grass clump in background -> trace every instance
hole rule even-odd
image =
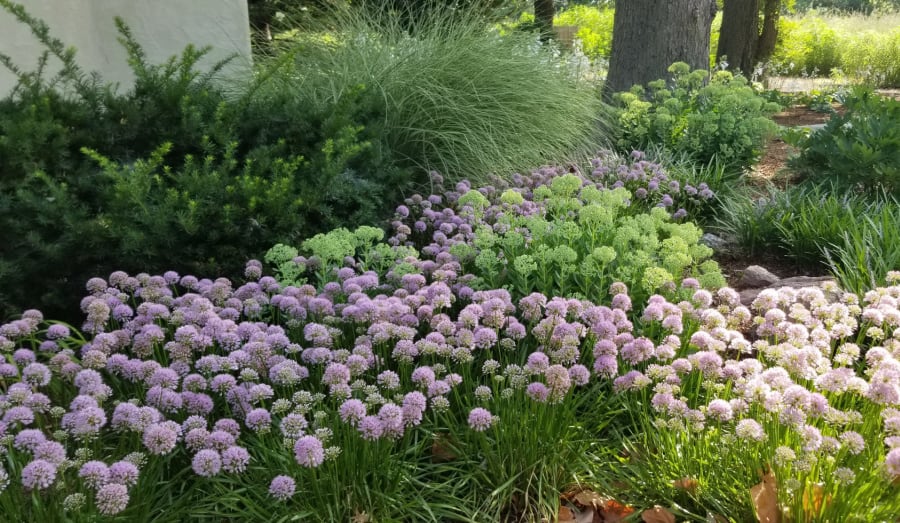
[[[381,112],[380,129],[389,149],[405,160],[456,178],[484,179],[487,173],[505,173],[596,151],[601,133],[600,104],[594,86],[581,79],[578,71],[555,57],[551,48],[539,45],[533,33],[514,32],[501,36],[476,12],[461,12],[438,8],[428,10],[409,27],[378,4],[332,11],[327,34],[301,31],[288,51],[292,59],[274,85],[278,89],[286,89],[315,107],[336,104],[353,89],[364,89]]]

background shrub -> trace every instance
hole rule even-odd
[[[889,13],[870,16],[858,15],[824,16],[813,11],[797,18],[782,18],[779,22],[779,40],[772,61],[773,70],[778,74],[793,76],[830,76],[864,82],[877,86],[888,87],[900,85],[900,15]]]
[[[591,60],[608,59],[611,51],[614,10],[610,8],[600,8],[584,5],[574,5],[555,16],[554,24],[558,26],[579,26],[575,37],[581,41],[582,50]]]
[[[0,316],[38,305],[60,318],[71,319],[65,311],[88,278],[122,266],[138,272],[162,266],[234,274],[246,260],[277,241],[292,241],[341,224],[376,223],[411,180],[409,171],[397,167],[380,137],[378,111],[363,91],[349,88],[338,104],[309,106],[290,93],[262,88],[279,69],[275,63],[247,85],[215,80],[222,63],[205,73],[195,67],[206,50],[187,47],[182,55],[159,65],[146,62],[142,49],[122,23],[118,23],[135,77],[135,86],[122,93],[80,70],[73,52],[49,34],[47,26],[12,4],[4,4],[43,41],[47,50],[36,71],[25,71],[4,59],[19,75],[18,85],[0,104],[0,241],[4,246],[0,260]],[[63,71],[52,79],[42,68],[51,55],[62,61]]]
[[[776,125],[767,117],[779,108],[776,104],[768,102],[754,91],[745,79],[725,71],[716,72],[707,84],[707,71],[690,71],[686,63],[677,63],[670,67],[673,81],[659,80],[649,83],[646,87],[636,86],[629,92],[619,93],[614,96],[619,105],[617,127],[615,131],[616,145],[623,150],[641,149],[653,144],[659,144],[676,153],[683,153],[702,163],[711,162],[714,158],[734,168],[746,168],[752,164],[760,153],[765,138],[775,131]]]
[[[896,195],[900,192],[900,101],[877,95],[870,90],[859,88],[840,98],[847,111],[832,116],[823,129],[813,132],[799,143],[802,152],[792,165],[814,181],[830,181],[841,186],[871,192],[887,191]]]

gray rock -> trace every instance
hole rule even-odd
[[[750,265],[744,270],[737,286],[743,288],[764,288],[779,282],[779,277],[775,275],[763,267],[756,265]]]
[[[763,289],[759,288],[754,289],[746,289],[739,292],[740,300],[741,304],[749,307]]]
[[[812,277],[806,276],[797,276],[778,280],[770,285],[748,288],[739,292],[741,304],[746,306],[750,306],[760,292],[766,289],[779,289],[785,287],[797,289],[812,287],[820,288],[823,283],[835,281],[833,277],[827,276]],[[839,298],[838,294],[830,293],[826,293],[826,298],[833,301]]]
[[[820,287],[823,283],[836,281],[833,277],[827,276],[812,277],[808,276],[797,276],[778,280],[777,287],[784,287],[784,286],[796,288],[815,287]]]
[[[698,242],[709,247],[717,251],[721,251],[725,250],[730,246],[730,242],[724,238],[711,233],[704,233]]]

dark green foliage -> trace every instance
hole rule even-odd
[[[857,293],[863,293],[873,285],[884,285],[889,272],[900,268],[900,202],[895,199],[887,199],[885,203],[849,227],[843,232],[841,240],[826,248],[825,252],[830,268],[842,287]]]
[[[719,228],[735,238],[746,254],[752,256],[768,256],[778,253],[788,257],[804,268],[830,269],[843,288],[856,292],[884,284],[887,273],[900,267],[900,204],[895,197],[882,193],[877,196],[846,192],[835,186],[799,185],[786,190],[771,188],[763,198],[745,194],[728,200],[719,222]]]
[[[760,154],[765,138],[775,132],[776,126],[768,117],[779,108],[776,104],[768,102],[753,89],[745,79],[725,71],[715,72],[707,83],[708,72],[702,70],[690,71],[685,63],[676,63],[669,69],[673,76],[672,81],[656,80],[645,87],[635,86],[630,92],[620,93],[614,96],[619,106],[616,144],[622,151],[641,150],[655,144],[662,145],[673,152],[686,154],[702,163],[708,163],[715,158],[732,168],[742,169],[751,166]]]
[[[54,316],[73,320],[72,309],[86,279],[120,269],[137,272],[168,269],[234,276],[248,257],[260,256],[275,242],[291,242],[340,225],[378,222],[409,181],[409,172],[395,167],[382,145],[378,125],[364,126],[381,118],[365,89],[349,88],[338,104],[317,107],[302,103],[288,92],[262,88],[278,71],[278,62],[260,73],[250,85],[227,84],[219,75],[223,62],[202,73],[197,64],[209,50],[192,48],[160,65],[148,64],[141,48],[121,22],[117,22],[136,82],[128,91],[118,91],[79,69],[74,51],[50,36],[46,25],[30,17],[20,6],[1,0],[0,5],[29,26],[47,50],[34,72],[25,72],[4,55],[0,60],[20,77],[14,91],[0,102],[0,263],[0,318],[34,306]],[[50,59],[63,63],[55,77],[46,73]]]
[[[847,112],[833,115],[825,127],[800,141],[801,154],[792,165],[815,181],[830,181],[842,186],[876,193],[883,190],[900,196],[900,101],[880,96],[867,89],[858,89],[842,99]]]

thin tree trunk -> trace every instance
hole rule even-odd
[[[534,0],[535,23],[541,34],[541,40],[546,41],[549,39],[552,33],[553,23],[555,12],[554,0]]]
[[[710,27],[717,8],[715,0],[620,0],[616,4],[610,65],[605,88],[607,93],[627,90],[633,85],[669,77],[668,68],[674,62],[686,62],[694,69],[709,69]]]
[[[758,0],[725,0],[724,5],[722,23],[716,56],[717,62],[722,62],[724,57],[729,69],[743,73],[748,78],[752,75],[756,56],[755,51],[759,36],[759,7]]]
[[[774,52],[776,46],[778,30],[777,26],[780,14],[781,4],[781,0],[765,0],[763,27],[756,49],[756,62],[763,62],[769,59]]]

